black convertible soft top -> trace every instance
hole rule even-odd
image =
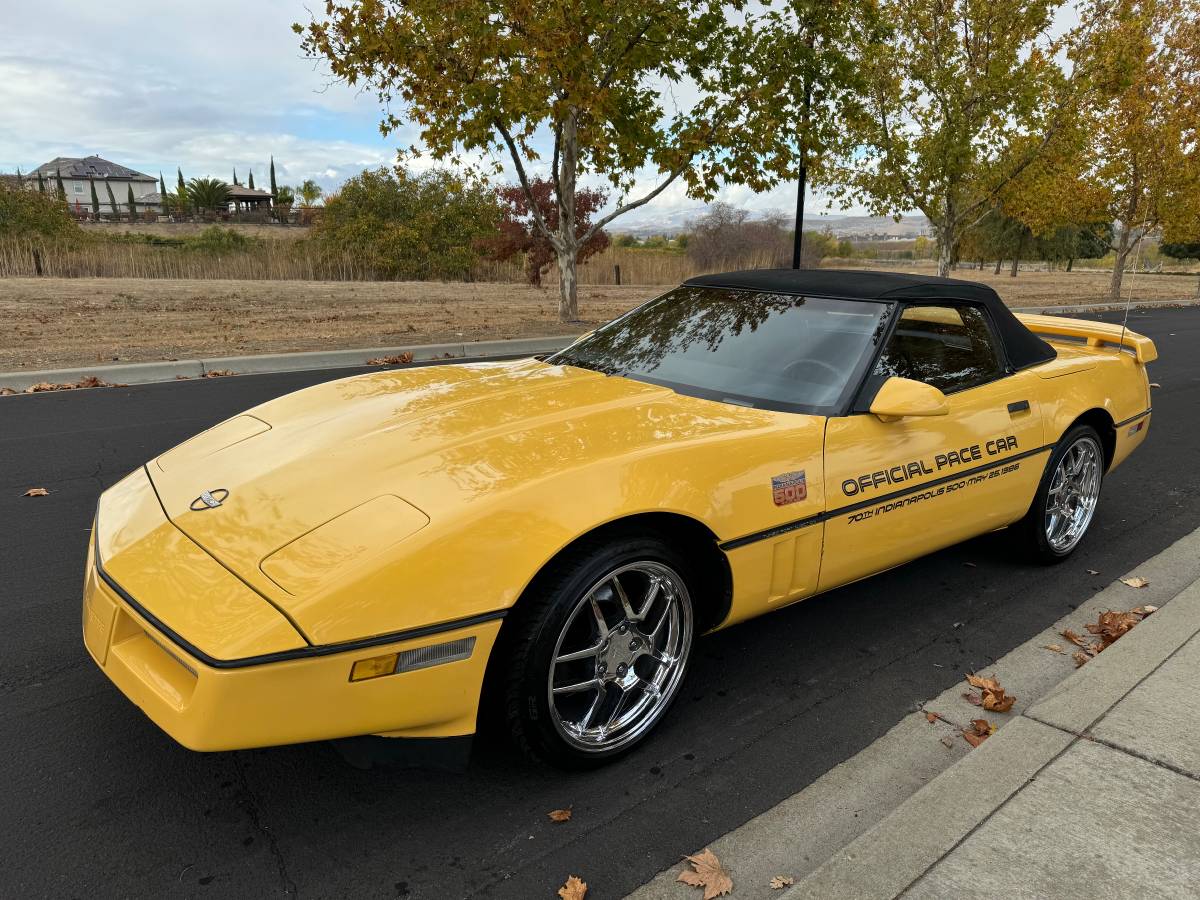
[[[854,300],[879,301],[923,302],[945,300],[975,303],[986,308],[1004,345],[1010,363],[1014,369],[1022,369],[1055,358],[1054,349],[1030,331],[1016,318],[991,287],[981,283],[941,277],[861,270],[809,269],[760,269],[699,276],[688,280],[685,285]]]

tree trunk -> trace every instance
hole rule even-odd
[[[575,197],[578,154],[578,141],[576,112],[572,107],[563,121],[561,133],[560,162],[558,175],[559,193],[559,246],[557,251],[560,279],[560,300],[559,315],[560,321],[566,323],[575,321],[579,319],[577,288],[577,264],[578,248],[576,230]]]
[[[1130,250],[1131,227],[1123,222],[1119,231],[1110,285],[1109,302],[1116,302],[1120,300],[1120,296],[1125,266]]]
[[[1073,267],[1073,257],[1069,257],[1066,268],[1065,272],[1071,272]]]
[[[1003,258],[1001,257],[997,259],[996,264],[994,270],[994,275],[998,275],[1000,274],[1003,262]]]
[[[1017,248],[1013,259],[1010,273],[1010,277],[1017,277],[1019,270],[1019,263],[1026,247],[1027,240],[1029,233],[1029,229],[1023,227],[1020,232]]]
[[[938,269],[938,275],[941,277],[947,277],[950,273],[953,260],[953,247],[948,235],[943,232],[939,232],[937,237]]]

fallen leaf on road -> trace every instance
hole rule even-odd
[[[989,711],[1002,712],[1009,712],[1015,701],[1015,697],[1006,695],[1005,691],[995,678],[986,678],[975,675],[969,674],[965,678],[971,686],[977,688],[981,691],[981,706]]]
[[[703,900],[709,900],[730,893],[733,888],[732,879],[722,866],[718,858],[711,850],[706,848],[698,855],[685,857],[691,864],[693,871],[683,870],[676,880],[697,888],[703,888]]]
[[[572,807],[566,807],[568,808],[552,810],[547,814],[551,821],[558,823],[564,823],[570,820],[572,816]]]
[[[563,900],[584,900],[588,889],[588,885],[576,876],[572,875],[566,881],[557,891],[559,897]]]
[[[1089,575],[1098,575],[1101,573],[1097,570],[1093,569],[1089,568],[1086,570]]]
[[[0,387],[0,396],[7,396],[16,395],[18,392],[14,389],[6,387]]]
[[[26,394],[55,391],[62,391],[78,389],[102,387],[124,387],[128,385],[117,383],[108,383],[95,376],[86,376],[73,383],[60,383],[40,382],[26,388],[21,392]],[[8,395],[16,392],[6,388],[2,393]]]
[[[47,489],[38,487],[40,488],[32,488],[26,491],[23,495],[25,497],[37,497],[46,496],[50,493]]]
[[[975,719],[971,721],[969,728],[963,730],[963,738],[973,747],[977,747],[992,734],[996,731],[996,727],[986,719]]]
[[[235,374],[232,370],[222,369],[220,370],[209,370],[205,372],[199,377],[208,378],[227,377]]]
[[[1044,645],[1044,649],[1057,653],[1065,655],[1065,652],[1061,645],[1055,644],[1051,644],[1047,645]]]
[[[779,890],[794,884],[794,877],[778,875],[771,878],[769,882],[769,887],[774,890]]]
[[[1138,576],[1131,576],[1131,577],[1119,579],[1125,584],[1130,587],[1138,589],[1144,588],[1148,586],[1150,582],[1147,580]]]
[[[1148,385],[1152,388],[1160,388],[1162,384],[1153,382]]]
[[[405,364],[413,362],[413,355],[409,352],[405,352],[398,355],[393,355],[369,359],[366,365],[376,366]]]

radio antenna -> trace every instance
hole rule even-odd
[[[1133,270],[1130,275],[1120,338],[1117,347],[1117,353],[1123,352],[1123,342],[1126,331],[1131,304],[1134,283],[1137,273],[1137,267],[1140,260],[1148,223],[1148,215],[1144,219],[1135,250]],[[1116,265],[1116,259],[1113,264]]]

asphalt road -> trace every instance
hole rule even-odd
[[[0,399],[0,834],[0,897],[460,897],[551,898],[569,873],[583,876],[596,900],[619,897],[668,865],[795,792],[884,733],[912,707],[1021,643],[1117,576],[1200,525],[1200,311],[1161,310],[1133,314],[1130,326],[1155,338],[1162,359],[1152,366],[1155,414],[1148,442],[1108,481],[1091,534],[1072,560],[1048,570],[1014,562],[1002,535],[988,536],[698,642],[696,662],[679,704],[647,747],[603,771],[573,776],[525,764],[496,739],[478,740],[470,771],[357,770],[324,744],[211,755],[194,754],[174,744],[115,690],[87,657],[80,639],[80,592],[88,528],[98,493],[136,466],[197,431],[254,403],[344,372],[242,377]],[[552,825],[545,813],[570,804],[575,814],[568,824]],[[52,490],[48,498],[22,498],[34,486]]]

